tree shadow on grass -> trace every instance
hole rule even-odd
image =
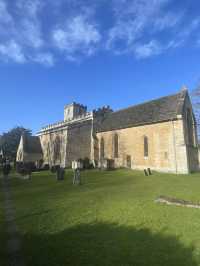
[[[193,258],[193,247],[184,247],[182,243],[174,236],[167,236],[161,233],[153,233],[146,229],[137,230],[136,228],[132,227],[119,226],[115,224],[97,223],[95,224],[83,224],[76,226],[57,234],[25,235],[24,238],[24,252],[26,255],[26,265],[49,266],[69,266],[108,266],[106,265],[134,266],[198,266],[197,262]]]

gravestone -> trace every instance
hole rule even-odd
[[[60,167],[61,166],[56,166],[56,178],[59,182],[60,181],[64,180],[64,176],[65,172],[64,168]]]
[[[75,186],[76,184],[79,185],[81,184],[81,175],[80,170],[83,169],[83,164],[80,160],[78,161],[72,161],[72,169],[74,170],[73,183]]]
[[[152,175],[152,172],[150,168],[146,169],[148,170],[148,174],[151,175]]]
[[[145,176],[148,176],[148,173],[146,169],[144,169],[144,172]]]

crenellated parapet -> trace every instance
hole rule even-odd
[[[105,106],[104,106],[100,108],[93,110],[93,114],[95,118],[96,117],[101,116],[101,117],[113,112],[113,110],[109,107],[111,106],[107,105]]]
[[[93,113],[91,112],[87,112],[85,113],[80,115],[75,117],[75,118],[68,119],[67,121],[61,121],[51,124],[48,125],[42,128],[38,133],[38,135],[40,135],[51,132],[51,131],[60,130],[61,130],[73,124],[85,121],[92,119],[93,119]]]

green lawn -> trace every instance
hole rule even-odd
[[[7,261],[6,244],[5,246],[7,236],[6,233],[6,224],[4,214],[4,207],[3,202],[4,204],[3,198],[4,196],[1,188],[2,182],[1,184],[2,180],[0,178],[0,265],[3,266],[7,266],[8,261]]]
[[[200,174],[184,175],[161,174],[157,173],[149,177],[145,177],[142,172],[127,170],[119,170],[108,172],[101,172],[93,170],[82,173],[83,185],[79,186],[72,186],[72,171],[67,171],[65,181],[57,182],[54,175],[47,172],[33,174],[32,180],[22,180],[18,178],[12,178],[11,186],[16,210],[16,221],[22,235],[24,255],[28,266],[76,266],[80,265],[89,266],[125,265],[138,266],[144,265],[153,266],[200,266],[200,210],[182,207],[170,206],[154,203],[155,199],[160,195],[175,197],[200,203]],[[3,223],[2,213],[0,211],[0,223]],[[0,224],[0,230],[4,229]],[[2,237],[2,244],[5,239]]]

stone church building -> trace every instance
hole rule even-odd
[[[64,120],[46,127],[42,128],[38,135],[40,139],[43,155],[44,164],[55,165],[59,164],[65,167],[70,167],[73,160],[88,158],[96,166],[102,163],[106,159],[112,159],[116,168],[121,167],[125,167],[133,169],[139,169],[150,168],[159,171],[177,173],[186,173],[199,170],[198,149],[197,131],[196,124],[189,95],[186,89],[182,89],[181,91],[175,94],[147,102],[114,112],[108,106],[89,112],[87,111],[87,107],[76,103],[65,106],[64,111]]]

